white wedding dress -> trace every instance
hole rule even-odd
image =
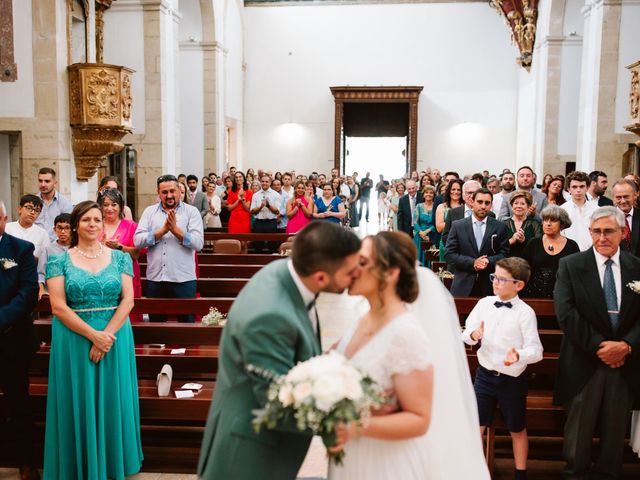
[[[344,462],[342,466],[330,465],[329,480],[383,480],[387,479],[424,480],[429,461],[424,446],[425,436],[397,441],[389,441],[362,437],[346,443]],[[350,361],[360,370],[367,373],[386,390],[392,388],[392,377],[396,374],[405,374],[412,371],[426,369],[431,364],[428,341],[425,334],[411,313],[404,313],[391,321],[354,354]],[[357,327],[357,322],[341,340],[337,348],[338,352],[343,353]]]
[[[420,293],[418,299],[408,307],[413,314],[404,316],[404,321],[388,331],[383,330],[358,352],[352,360],[357,364],[376,364],[375,356],[383,357],[387,352],[385,346],[394,333],[402,337],[409,334],[418,339],[424,356],[414,360],[418,366],[423,362],[432,363],[434,370],[434,386],[431,423],[427,434],[415,439],[403,441],[380,441],[363,438],[347,443],[344,468],[331,467],[329,479],[334,480],[378,479],[383,480],[407,479],[434,480],[489,480],[490,476],[484,457],[480,435],[476,401],[464,347],[460,339],[460,325],[453,298],[434,273],[424,267],[417,268]],[[351,324],[345,333],[338,347],[341,352],[345,349],[358,323],[344,313],[349,309],[357,310],[351,301],[346,308],[340,309],[334,304],[331,309],[343,318],[332,318],[335,324]],[[393,367],[383,364],[380,369]],[[405,323],[414,323],[406,328]]]

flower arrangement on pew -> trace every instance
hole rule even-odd
[[[339,424],[355,421],[363,425],[371,415],[371,410],[381,407],[386,401],[382,388],[369,377],[352,366],[344,356],[334,351],[299,363],[282,377],[249,364],[248,370],[272,381],[268,393],[268,401],[263,409],[254,410],[253,426],[258,433],[261,428],[274,429],[280,420],[292,416],[299,431],[309,430],[322,437],[324,443],[328,448],[336,444],[335,427]],[[341,465],[344,457],[344,451],[334,453],[328,452],[329,460]]]
[[[430,245],[432,246],[425,252],[434,255],[438,255],[440,251],[438,247],[434,244]]]
[[[437,273],[436,274],[443,283],[445,279],[453,279],[455,275],[451,272],[440,267]]]
[[[210,307],[209,313],[202,317],[202,325],[207,326],[219,326],[221,327],[225,325],[226,321],[226,314],[221,313],[218,309],[214,307]]]

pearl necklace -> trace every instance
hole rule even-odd
[[[102,244],[99,244],[99,251],[95,255],[91,255],[81,250],[76,246],[75,249],[79,254],[88,259],[95,259],[99,257],[103,254],[103,248]]]

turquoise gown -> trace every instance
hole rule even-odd
[[[140,433],[140,421],[136,363],[132,328],[128,318],[116,334],[117,338],[110,350],[99,363],[95,364],[88,358],[92,342],[67,328],[57,317],[53,317],[46,416],[44,480],[98,480],[109,479],[124,480],[125,476],[135,474],[140,470],[143,457]],[[133,276],[131,256],[113,249],[111,263],[95,275],[73,265],[67,251],[48,259],[47,278],[63,276],[67,303],[83,320],[97,330],[104,330],[119,303],[122,273]]]
[[[417,215],[416,216],[416,222],[414,225],[414,240],[418,253],[418,258],[421,265],[425,266],[425,252],[422,248],[421,244],[422,238],[420,237],[418,232],[426,230],[430,228],[431,230],[428,234],[428,238],[434,245],[438,245],[438,234],[435,225],[435,217],[433,209],[426,211],[422,202],[416,206]]]

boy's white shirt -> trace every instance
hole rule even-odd
[[[535,363],[542,359],[543,349],[537,330],[537,320],[534,310],[517,296],[507,301],[512,303],[512,308],[504,307],[498,308],[493,304],[501,299],[497,296],[489,296],[480,300],[467,318],[462,336],[463,342],[475,346],[478,342],[471,339],[472,332],[479,328],[482,321],[484,321],[484,330],[480,348],[477,352],[479,364],[489,370],[493,370],[510,376],[517,377],[525,370],[528,364]],[[515,347],[520,359],[510,366],[505,366],[504,361],[509,350]]]

